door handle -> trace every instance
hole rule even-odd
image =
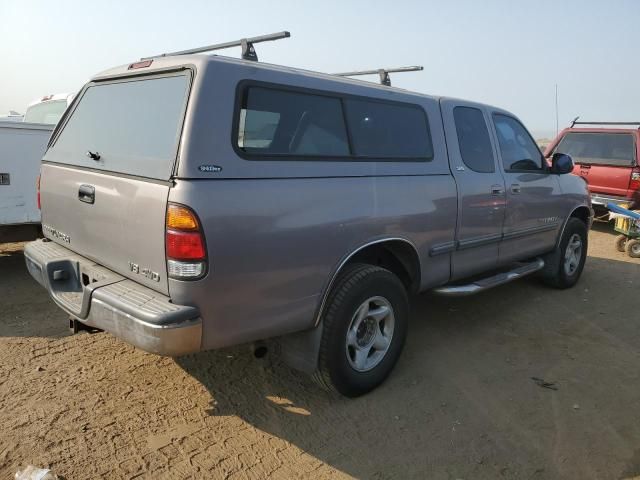
[[[512,184],[511,187],[511,193],[515,194],[519,194],[521,192],[521,188],[519,184]]]
[[[90,185],[83,184],[79,187],[78,196],[79,200],[85,203],[94,204],[95,200],[95,187]]]
[[[504,192],[502,185],[492,185],[491,188],[491,194],[494,195],[502,195]]]

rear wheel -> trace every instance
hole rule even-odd
[[[640,240],[638,239],[629,239],[626,243],[626,253],[627,253],[629,257],[636,258],[640,258]]]
[[[581,220],[572,216],[567,222],[561,239],[555,251],[545,257],[545,267],[543,271],[543,279],[547,284],[556,288],[563,289],[570,288],[576,284],[583,270],[586,259],[588,243],[588,232],[586,224]]]
[[[336,391],[348,397],[357,397],[372,390],[382,383],[392,370],[402,350],[406,336],[409,311],[407,293],[398,277],[386,269],[366,264],[355,264],[348,267],[339,277],[329,296],[322,322],[323,328],[319,359],[319,368],[314,378],[325,388]]]
[[[625,252],[626,242],[627,244],[627,239],[626,235],[621,234],[617,236],[616,237],[614,242],[616,250],[620,252]]]

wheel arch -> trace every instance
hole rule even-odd
[[[414,244],[405,238],[393,237],[374,240],[361,245],[342,258],[333,270],[328,282],[324,288],[315,317],[315,326],[319,325],[329,295],[338,277],[345,267],[353,263],[366,263],[383,267],[389,270],[398,276],[409,293],[416,293],[419,289],[421,281],[421,273],[420,258]]]
[[[556,246],[559,245],[565,230],[567,224],[571,218],[577,218],[584,222],[588,229],[590,229],[593,217],[592,210],[589,206],[585,205],[580,205],[574,208],[564,222],[557,238],[556,242]]]

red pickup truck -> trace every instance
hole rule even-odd
[[[546,149],[545,156],[550,157],[557,152],[569,154],[575,162],[573,173],[582,177],[588,184],[594,210],[604,211],[608,202],[612,202],[619,205],[628,203],[632,209],[640,208],[640,128],[627,128],[632,125],[640,125],[640,122],[579,122],[574,120],[569,128],[564,129]],[[588,125],[589,127],[576,127],[576,125]]]

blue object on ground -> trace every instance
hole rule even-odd
[[[640,220],[640,213],[634,212],[632,211],[619,206],[613,203],[609,203],[608,202],[607,207],[612,212],[628,216],[635,219]]]

